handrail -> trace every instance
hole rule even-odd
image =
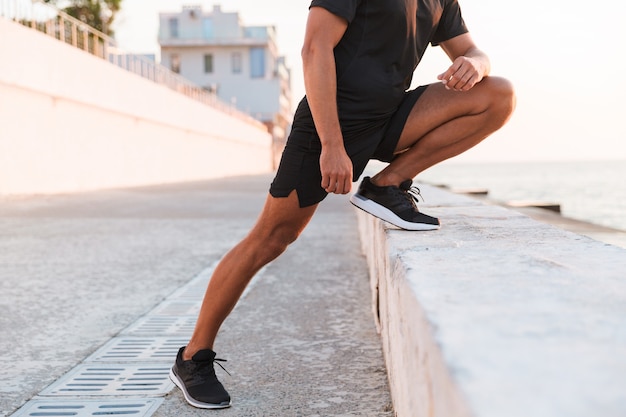
[[[206,90],[194,84],[185,78],[141,55],[127,53],[119,49],[114,39],[49,4],[44,3],[40,0],[0,0],[0,16],[41,32],[107,61],[123,69],[155,82],[202,103],[210,106],[248,123],[263,126],[263,124],[249,115],[220,100],[215,93]]]

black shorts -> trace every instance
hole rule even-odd
[[[321,151],[321,143],[319,137],[315,132],[309,133],[296,132],[292,131],[288,138],[277,173],[270,187],[270,194],[274,197],[286,197],[295,189],[297,193],[300,207],[306,207],[319,203],[327,196],[327,192],[321,187],[321,174],[319,162]],[[408,91],[394,114],[389,119],[364,124],[362,128],[348,132],[343,132],[346,151],[353,164],[353,182],[357,181],[369,161],[374,159],[389,163],[394,158],[394,152],[405,124],[411,110],[421,95],[425,90],[427,86],[421,86],[414,90]]]

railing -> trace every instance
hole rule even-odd
[[[262,123],[245,113],[238,110],[233,106],[222,101],[216,95],[196,85],[179,75],[143,56],[125,53],[118,48],[114,39],[65,13],[53,6],[43,3],[39,0],[0,0],[0,16],[44,33],[59,40],[105,60],[121,68],[169,88],[177,92],[227,113],[244,121],[262,126]]]

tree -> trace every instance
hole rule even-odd
[[[71,0],[67,1],[59,0],[43,0],[47,3],[51,3],[61,7],[64,12],[92,27],[112,37],[114,32],[111,29],[111,25],[114,19],[115,15],[120,9],[122,0]]]

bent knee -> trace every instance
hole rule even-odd
[[[269,237],[268,242],[273,246],[281,247],[286,248],[292,243],[296,241],[300,234],[296,231],[290,230],[278,230]]]
[[[507,120],[514,111],[516,104],[516,98],[514,86],[508,79],[500,77],[488,77],[483,80],[488,91],[489,101],[489,110],[493,112],[498,118],[502,119],[503,122]]]
[[[271,233],[263,239],[263,246],[267,256],[273,259],[283,253],[289,245],[296,241],[299,236],[299,231],[288,229],[290,228],[278,228],[271,231]]]

